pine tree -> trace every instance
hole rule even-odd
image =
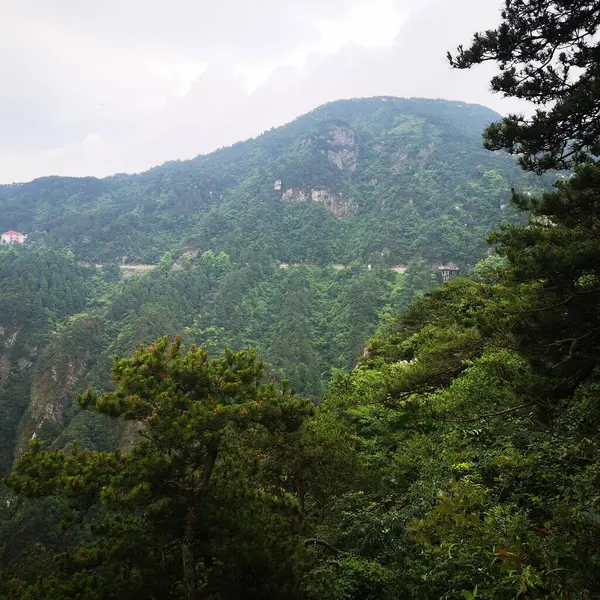
[[[600,363],[600,255],[598,243],[600,236],[600,169],[594,165],[582,165],[571,179],[558,183],[556,191],[544,195],[538,199],[522,195],[515,198],[521,209],[531,212],[530,223],[525,227],[506,227],[491,237],[493,241],[500,243],[500,252],[507,258],[511,268],[505,272],[507,288],[513,299],[509,310],[513,315],[512,329],[519,347],[530,359],[539,372],[548,378],[549,388],[545,390],[555,400],[569,397],[581,382],[594,376],[595,369]],[[501,310],[506,312],[506,303]]]
[[[514,301],[503,307],[499,318],[512,313],[512,328],[519,348],[548,382],[548,387],[540,391],[540,396],[550,396],[552,406],[559,399],[568,398],[583,380],[593,377],[600,360],[600,256],[599,248],[600,168],[595,158],[600,152],[600,44],[596,36],[600,23],[600,4],[595,0],[507,0],[498,29],[476,35],[470,49],[459,47],[456,56],[449,55],[451,64],[460,69],[495,60],[502,73],[492,79],[492,89],[505,95],[528,100],[539,107],[531,118],[511,115],[486,129],[485,143],[488,148],[518,154],[523,168],[541,173],[549,169],[576,167],[575,175],[558,181],[555,191],[538,199],[515,194],[514,201],[519,209],[530,213],[530,222],[524,227],[507,226],[492,237],[510,264],[507,277]]]
[[[496,29],[476,34],[470,48],[459,47],[455,55],[447,54],[452,66],[463,69],[489,61],[497,62],[501,72],[491,80],[492,90],[507,96],[528,100],[538,107],[531,118],[513,114],[488,127],[485,135],[486,147],[492,150],[504,149],[518,156],[524,169],[540,172],[550,169],[570,168],[587,157],[600,155],[600,42],[596,34],[600,26],[600,4],[595,0],[506,0],[501,23]]]
[[[157,573],[170,579],[169,585],[161,584],[175,598],[180,579],[183,599],[192,600],[213,590],[222,598],[257,597],[287,562],[283,557],[270,555],[289,542],[285,514],[293,514],[294,502],[282,491],[281,482],[260,467],[261,456],[265,459],[298,430],[306,416],[312,412],[312,404],[271,383],[262,384],[263,366],[252,351],[226,352],[221,358],[210,360],[207,353],[193,347],[184,355],[180,339],[162,338],[149,347],[142,347],[130,358],[116,360],[113,371],[116,391],[97,396],[91,389],[79,399],[82,405],[115,417],[119,416],[139,424],[139,440],[129,452],[92,453],[74,448],[70,452],[45,450],[35,440],[30,451],[18,461],[8,483],[16,492],[29,496],[56,495],[66,497],[77,507],[92,507],[100,501],[108,516],[95,531],[96,540],[92,548],[74,550],[61,564],[76,565],[81,577],[80,585],[72,583],[72,574],[57,579],[71,581],[67,586],[55,582],[44,597],[69,598],[95,587],[92,598],[126,597],[126,589],[136,598],[155,598],[151,583]],[[250,569],[255,580],[240,582],[244,571]],[[266,538],[250,535],[246,530],[259,527]],[[107,591],[100,593],[93,583],[101,580]],[[173,552],[179,548],[181,566],[177,568]],[[168,568],[155,563],[161,555]],[[271,573],[261,580],[261,571]],[[240,586],[247,588],[243,597]],[[37,582],[43,588],[48,582]]]

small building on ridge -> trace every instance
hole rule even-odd
[[[13,230],[9,230],[1,234],[0,239],[0,244],[2,245],[11,244],[15,243],[22,244],[26,241],[28,235]]]
[[[443,282],[446,282],[453,278],[458,276],[460,270],[457,264],[453,263],[454,262],[450,262],[443,265],[439,266],[439,270],[441,274]]]

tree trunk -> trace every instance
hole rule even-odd
[[[215,464],[218,453],[218,448],[210,448],[207,452],[203,468],[198,485],[192,498],[188,503],[185,520],[182,547],[183,573],[184,593],[184,600],[197,600],[196,573],[196,563],[193,545],[194,545],[195,529],[197,514],[196,507],[201,496],[208,484]]]
[[[197,497],[201,496],[208,484],[215,464],[218,453],[218,448],[209,448],[206,455],[202,473],[200,479],[197,490]]]
[[[305,497],[304,476],[304,472],[303,465],[301,464],[296,466],[295,471],[296,487],[298,503],[300,511],[301,516],[303,519],[304,513]]]
[[[183,570],[184,590],[184,600],[197,600],[196,587],[195,560],[193,548],[196,517],[196,507],[194,502],[188,504],[184,528],[184,533],[182,545]]]

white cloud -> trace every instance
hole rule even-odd
[[[329,53],[337,52],[343,47],[350,44],[355,44],[366,48],[390,46],[394,42],[404,20],[403,14],[393,0],[373,0],[370,2],[357,6],[341,20],[329,19],[320,20],[317,24],[321,37],[320,50]]]
[[[441,97],[484,103],[504,112],[514,105],[488,93],[491,65],[464,73],[451,70],[445,61],[445,51],[468,41],[473,32],[497,24],[501,1],[461,0],[241,0],[104,0],[100,3],[87,0],[0,0],[5,5],[0,27],[0,183],[50,174],[97,175],[146,169],[165,160],[191,157],[281,124],[325,102],[346,97],[385,95]]]

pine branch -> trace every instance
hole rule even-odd
[[[507,414],[515,412],[532,406],[538,403],[538,400],[507,409],[501,411],[479,415],[479,416],[467,419],[442,419],[447,422],[466,423],[473,422],[481,419],[490,418]]]
[[[329,550],[334,553],[339,554],[346,554],[348,553],[337,548],[325,540],[316,538],[310,538],[303,541],[304,547],[313,546],[321,546]]]

